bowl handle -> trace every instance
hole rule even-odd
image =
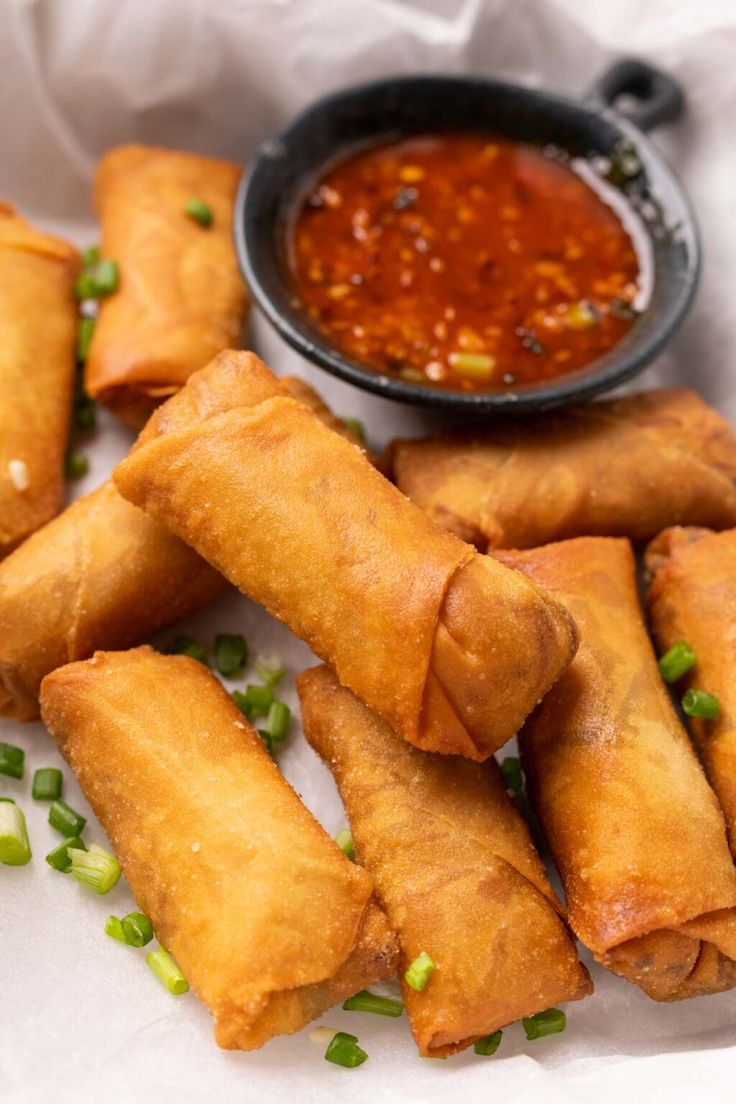
[[[588,92],[586,98],[613,108],[621,115],[642,130],[647,131],[663,123],[673,121],[683,114],[685,99],[681,86],[668,74],[642,60],[631,58],[619,61],[605,71]],[[618,107],[615,101],[624,96],[635,101],[631,106]]]

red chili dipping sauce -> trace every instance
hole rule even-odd
[[[631,238],[611,206],[564,159],[531,145],[474,135],[450,134],[409,139],[363,151],[331,169],[307,197],[294,226],[291,261],[297,299],[335,347],[378,373],[439,388],[475,392],[503,390],[517,385],[556,378],[585,366],[615,345],[633,324],[641,304],[640,263]]]

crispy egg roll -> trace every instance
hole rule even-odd
[[[374,897],[371,875],[347,860],[296,795],[225,690],[203,665],[186,657],[163,656],[146,646],[127,652],[97,653],[92,659],[67,665],[47,676],[41,690],[42,716],[107,834],[138,906],[150,917],[158,939],[176,959],[188,981],[215,1017],[215,1037],[221,1048],[256,1049],[274,1035],[296,1031],[333,1004],[372,983],[393,975],[396,963],[396,941]]]
[[[524,552],[502,553],[504,560],[535,579],[568,605],[580,628],[580,647],[575,660],[527,722],[519,739],[529,795],[563,880],[571,928],[602,965],[640,986],[653,999],[667,1001],[724,990],[736,984],[736,872],[728,847],[722,813],[666,692],[643,621],[636,590],[635,565],[629,541],[611,538],[581,538]]]
[[[113,475],[122,494],[168,526],[245,593],[286,624],[336,670],[341,682],[377,711],[408,741],[426,749],[484,759],[505,742],[570,660],[576,646],[575,626],[566,611],[521,575],[480,554],[433,523],[376,470],[361,451],[325,426],[255,358],[231,352],[192,377],[185,388],[155,412],[137,446]],[[200,402],[198,393],[219,391],[232,408],[213,414]],[[231,379],[240,366],[238,386]]]
[[[698,749],[707,775],[721,805],[725,817],[732,852],[736,855],[736,529],[716,534],[706,530],[674,528],[663,532],[647,549],[646,564],[652,580],[647,592],[647,603],[655,639],[662,654],[681,640],[694,648],[697,664],[682,680],[682,690],[689,686],[715,694],[720,703],[720,714],[715,721],[688,716],[687,723]]]
[[[389,448],[385,463],[398,487],[440,524],[479,548],[524,548],[581,535],[625,536],[637,542],[649,539],[666,526],[681,523],[722,528],[736,526],[736,437],[728,423],[693,391],[682,389],[650,391],[521,419],[509,418],[420,440],[395,441]]]
[[[242,167],[230,162],[157,147],[129,145],[113,148],[100,161],[95,182],[95,203],[101,226],[101,254],[118,263],[120,276],[118,290],[103,298],[86,366],[86,391],[133,425],[140,426],[156,403],[180,388],[192,372],[206,365],[219,350],[239,345],[249,298],[238,267],[232,240],[233,206]],[[211,225],[204,227],[184,211],[192,198],[205,202],[214,214]]]
[[[8,204],[0,203],[0,558],[55,515],[62,503],[64,458],[70,422],[75,366],[75,342],[77,311],[73,285],[79,268],[79,255],[72,245],[34,229]]]
[[[0,714],[24,722],[38,717],[38,693],[42,677],[65,663],[91,656],[95,650],[127,647],[145,641],[152,633],[214,600],[226,586],[225,580],[190,548],[153,519],[121,497],[111,481],[71,505],[0,563]],[[331,425],[359,443],[306,383],[294,378],[286,378],[284,384]],[[221,400],[223,389],[209,395],[210,402]],[[237,373],[232,378],[233,388],[237,388]]]
[[[480,764],[419,751],[394,734],[385,721],[368,709],[324,666],[305,672],[297,679],[305,736],[334,774],[351,828],[357,859],[373,876],[378,897],[399,940],[399,977],[414,1037],[422,1055],[436,1057],[456,1052],[511,1022],[565,1001],[578,1000],[593,991],[588,974],[581,964],[525,824],[510,799],[495,761]],[[418,993],[403,980],[406,969],[424,950],[437,964],[426,988]]]

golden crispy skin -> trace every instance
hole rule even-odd
[[[192,372],[204,366],[220,349],[239,344],[248,300],[232,242],[232,220],[235,195],[242,169],[234,163],[167,149],[130,144],[112,149],[100,161],[95,182],[95,202],[101,225],[101,254],[119,263],[120,289],[101,300],[99,317],[86,366],[85,389],[132,425],[140,426],[156,403],[180,388]],[[190,198],[202,199],[213,210],[212,226],[204,228],[183,211]]]
[[[652,999],[673,1000],[736,985],[736,873],[728,848],[722,814],[661,680],[638,603],[633,556],[628,541],[608,538],[582,538],[523,552],[502,553],[503,558],[544,585],[568,605],[580,627],[581,641],[577,658],[525,725],[520,740],[529,793],[565,885],[571,927],[600,963],[639,985]]]
[[[357,858],[375,878],[377,894],[399,939],[402,990],[415,1039],[422,1055],[437,1056],[453,1053],[511,1022],[564,1001],[580,999],[593,990],[560,915],[560,909],[524,823],[508,797],[496,763],[478,764],[418,751],[396,736],[384,722],[341,685],[328,667],[318,667],[302,674],[298,680],[305,736],[334,774],[351,826]],[[423,950],[430,954],[437,966],[425,990],[417,993],[402,980],[407,967]]]
[[[142,642],[162,626],[187,615],[215,598],[225,586],[225,580],[190,548],[153,519],[121,497],[110,480],[93,493],[76,502],[31,537],[0,564],[0,714],[25,722],[38,717],[38,690],[43,677],[61,664],[91,656],[95,650],[125,647]],[[290,378],[283,383],[330,425],[355,440],[319,397],[303,381]],[[221,402],[223,390],[200,396],[200,404]],[[232,376],[232,389],[237,390],[237,373]]]
[[[522,576],[485,557],[433,524],[374,469],[361,451],[330,430],[288,392],[257,358],[231,353],[218,358],[154,414],[138,445],[113,476],[122,494],[168,526],[243,591],[285,623],[336,669],[338,677],[410,742],[427,749],[484,759],[514,734],[521,722],[569,661],[577,644],[574,626],[566,612]],[[219,390],[224,398],[217,414],[200,397]]]
[[[70,421],[75,364],[74,357],[77,309],[73,291],[79,263],[77,251],[68,243],[35,230],[7,204],[0,202],[0,558],[56,514],[62,501],[64,456]],[[24,473],[13,480],[14,460],[24,465]]]
[[[646,597],[652,627],[659,649],[663,653],[679,641],[687,641],[697,655],[697,666],[684,677],[679,688],[682,692],[689,686],[715,694],[722,707],[716,721],[688,717],[687,722],[696,743],[707,774],[724,812],[732,851],[736,856],[736,529],[717,534],[700,529],[675,528],[663,532],[647,549],[646,563],[652,578]]]
[[[111,481],[71,505],[0,564],[0,714],[25,722],[37,718],[40,681],[52,670],[70,661],[89,657],[98,648],[119,648],[140,642],[161,627],[188,614],[218,596],[226,582],[190,548],[153,519],[121,497]]]
[[[202,664],[184,657],[163,656],[144,646],[129,652],[106,653],[60,668],[45,679],[41,691],[42,716],[109,837],[138,905],[151,919],[157,938],[175,957],[190,984],[214,1015],[216,1040],[222,1047],[249,1050],[260,1046],[275,1034],[294,1032],[332,1004],[395,971],[395,939],[373,897],[372,878],[347,860],[298,798],[223,688]]]
[[[480,548],[524,548],[581,535],[626,536],[635,541],[647,540],[669,524],[684,523],[722,528],[736,525],[736,437],[727,422],[692,390],[654,390],[525,419],[513,419],[417,441],[394,441],[385,460],[399,488],[440,524]]]

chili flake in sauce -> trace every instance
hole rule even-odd
[[[532,145],[474,135],[453,134],[409,139],[363,151],[331,169],[305,200],[294,229],[291,260],[297,298],[312,319],[341,351],[380,373],[440,388],[479,392],[554,378],[585,366],[615,345],[636,320],[640,268],[633,242],[614,210],[564,161]]]

